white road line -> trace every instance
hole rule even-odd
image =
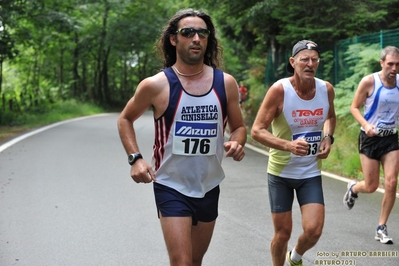
[[[82,120],[96,116],[100,116],[111,115],[107,113],[103,114],[100,114],[85,116],[66,120],[45,126],[40,128],[24,134],[9,141],[0,146],[0,153],[2,152],[13,145],[31,136],[39,133],[54,127],[67,123]]]

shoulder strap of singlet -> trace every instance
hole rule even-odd
[[[224,118],[226,117],[227,113],[227,99],[225,86],[224,79],[224,74],[222,70],[214,68],[214,77],[212,87],[215,91],[218,96],[222,107],[222,111]]]
[[[291,87],[292,87],[292,85],[290,81],[289,82],[289,78],[284,78],[280,80],[282,84],[284,89]]]
[[[375,92],[374,100],[372,105],[367,113],[365,113],[364,117],[367,121],[368,120],[373,116],[377,109],[380,95],[381,89],[385,86],[383,86],[382,82],[378,82],[381,84]],[[376,89],[376,86],[379,79],[378,73],[373,73],[374,85],[374,89]]]
[[[319,78],[315,77],[315,80],[316,88],[323,87],[327,88],[327,85],[325,81]]]
[[[183,88],[177,76],[173,70],[170,67],[163,70],[168,80],[169,84],[169,101],[168,106],[165,111],[163,115],[160,117],[164,117],[165,127],[168,129],[170,129],[172,125],[175,113],[181,93],[183,92]]]
[[[173,101],[173,103],[177,102],[177,101],[180,96],[182,92],[183,88],[180,82],[180,81],[174,71],[170,67],[163,70],[168,80],[170,89],[169,103],[171,104]]]

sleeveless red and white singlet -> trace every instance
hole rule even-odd
[[[225,176],[221,164],[224,153],[224,134],[227,118],[226,114],[227,102],[224,81],[224,75],[222,71],[214,68],[214,77],[212,86],[205,95],[192,95],[185,91],[175,73],[171,68],[166,68],[164,72],[169,82],[169,104],[164,114],[154,121],[155,127],[155,140],[153,148],[153,167],[156,173],[156,182],[172,188],[187,196],[201,198],[209,191],[221,183]]]

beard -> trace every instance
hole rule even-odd
[[[193,53],[192,46],[187,47],[189,48],[185,47],[180,49],[177,49],[177,53],[182,61],[187,64],[190,65],[195,65],[203,62],[204,58],[205,51],[202,46],[200,46],[201,48],[202,49],[194,52]],[[199,45],[198,45],[194,47],[199,47]]]

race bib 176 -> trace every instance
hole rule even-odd
[[[218,124],[216,123],[197,122],[195,123],[190,122],[176,121],[175,125],[175,129],[173,133],[173,148],[172,150],[173,154],[184,155],[189,156],[208,155],[212,155],[216,154],[216,148],[218,132]]]

